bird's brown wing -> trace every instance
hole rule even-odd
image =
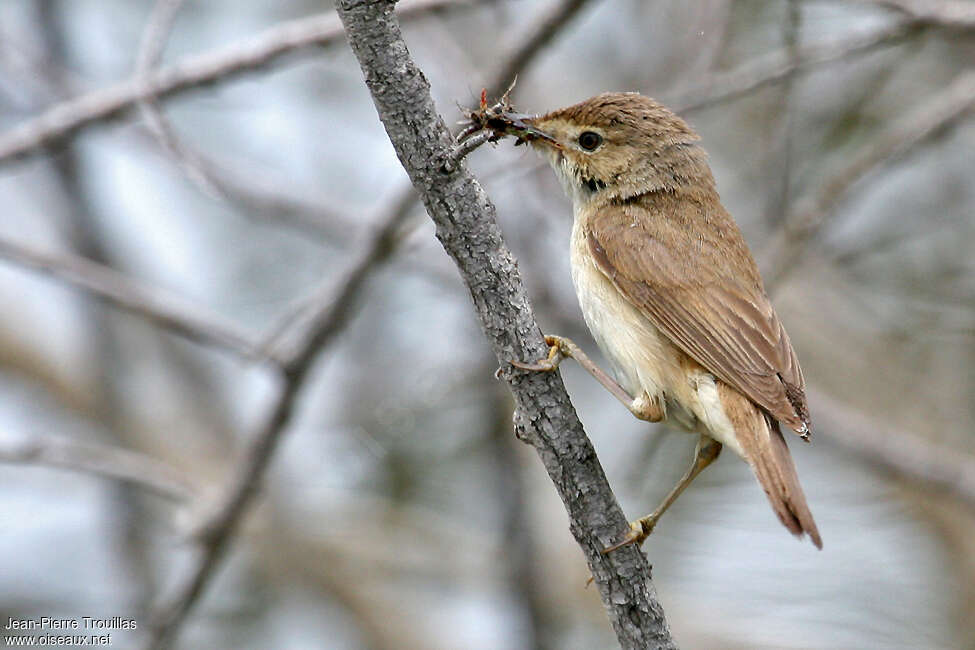
[[[715,376],[750,398],[774,417],[803,435],[811,428],[802,374],[788,335],[765,294],[753,262],[737,228],[726,214],[721,214],[723,230],[689,234],[694,228],[680,228],[672,214],[659,214],[660,208],[644,203],[603,207],[588,220],[588,246],[598,267],[643,314],[677,346]]]

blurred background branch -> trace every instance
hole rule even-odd
[[[943,27],[963,29],[975,28],[975,8],[968,2],[953,0],[853,0],[866,4],[872,4],[890,8],[908,15],[914,19],[923,21]]]
[[[0,462],[11,463],[36,464],[95,474],[141,486],[167,498],[180,502],[188,501],[195,495],[190,481],[177,470],[146,455],[98,443],[84,442],[61,436],[48,436],[34,435],[19,437],[6,435],[0,438]]]
[[[211,52],[195,56],[159,70],[147,78],[136,76],[130,80],[74,98],[47,110],[41,115],[0,136],[0,162],[28,154],[93,123],[104,123],[137,105],[202,87],[217,81],[224,81],[236,75],[260,69],[295,51],[312,46],[327,46],[345,35],[333,12],[283,23],[245,41]],[[465,0],[413,0],[404,2],[400,12],[405,16],[429,11],[451,5],[465,4]]]
[[[879,167],[891,163],[931,137],[938,135],[958,121],[969,116],[975,105],[975,71],[958,77],[944,90],[935,94],[909,115],[892,124],[886,131],[875,137],[868,147],[861,148],[853,160],[820,185],[815,197],[806,202],[797,202],[794,212],[782,220],[781,235],[769,256],[773,261],[763,275],[771,292],[797,265],[805,249],[828,223],[835,209],[860,180],[872,173]]]
[[[903,478],[917,482],[923,489],[941,491],[971,508],[975,508],[975,455],[932,443],[924,437],[870,417],[814,388],[810,392],[810,398],[822,414],[821,428],[832,443],[854,454],[868,463],[899,478]]]
[[[297,344],[282,354],[281,388],[264,422],[257,430],[227,483],[225,493],[212,510],[208,510],[203,521],[192,525],[199,547],[196,560],[186,571],[177,576],[173,595],[160,605],[151,622],[150,648],[163,648],[177,632],[186,614],[199,596],[220,559],[242,515],[259,488],[264,474],[285,431],[294,417],[296,402],[314,358],[324,350],[350,319],[363,284],[377,266],[392,254],[393,236],[407,212],[395,208],[379,227],[364,237],[364,241],[345,272],[341,273],[322,300],[316,301],[306,329]],[[274,349],[279,341],[269,340],[264,349]]]
[[[16,264],[47,274],[83,289],[95,296],[142,317],[162,327],[202,343],[221,347],[249,359],[260,359],[267,355],[238,326],[215,314],[208,313],[203,306],[191,306],[179,299],[154,288],[143,286],[124,275],[102,265],[69,253],[50,254],[0,237],[0,257]]]

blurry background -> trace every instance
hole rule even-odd
[[[555,493],[535,454],[511,435],[510,404],[458,276],[409,190],[347,45],[335,35],[330,3],[303,1],[2,0],[0,9],[0,460],[0,618],[128,616],[139,629],[113,632],[114,647],[135,647],[170,637],[178,648],[579,649],[615,647],[615,640]],[[813,445],[791,444],[825,547],[821,553],[785,533],[745,464],[727,454],[685,493],[644,546],[673,632],[683,648],[975,648],[975,182],[975,2],[882,1],[508,2],[402,2],[404,32],[448,123],[518,70],[514,105],[525,112],[546,112],[606,90],[642,91],[679,109],[703,136],[724,202],[745,232],[804,366],[817,430]],[[569,335],[595,355],[571,289],[567,256],[571,209],[546,164],[508,142],[475,151],[469,161],[493,199],[546,331]],[[650,511],[689,463],[695,438],[635,420],[575,365],[562,373],[617,494],[631,519]],[[262,343],[294,339],[309,372],[285,380],[260,354]],[[300,345],[302,323],[322,307],[332,320],[319,355]],[[152,83],[172,82],[154,103],[135,76],[160,68]],[[383,224],[396,234],[394,250],[371,249],[371,233]],[[101,302],[106,292],[150,317]],[[226,509],[231,496],[242,495],[240,513]]]

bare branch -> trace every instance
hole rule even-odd
[[[276,219],[298,228],[344,242],[348,241],[347,233],[354,222],[340,215],[334,207],[326,207],[323,203],[294,198],[277,183],[260,174],[246,174],[242,168],[234,170],[226,169],[181,140],[153,94],[138,102],[138,107],[156,141],[168,152],[190,181],[203,192],[257,212],[266,219]],[[159,62],[176,15],[184,4],[184,0],[157,0],[147,22],[137,58],[135,76],[151,86],[152,72]]]
[[[155,492],[164,497],[181,502],[188,500],[195,495],[192,485],[183,474],[172,467],[147,455],[114,446],[82,441],[62,436],[1,436],[0,441],[0,462],[22,464],[35,464],[95,474],[137,485]]]
[[[283,433],[293,419],[296,401],[310,367],[319,352],[327,346],[341,330],[353,311],[362,286],[371,273],[393,253],[396,233],[403,219],[408,215],[412,200],[394,206],[381,224],[365,236],[365,241],[345,271],[327,290],[322,292],[302,336],[275,356],[282,359],[282,385],[266,419],[254,435],[237,467],[221,500],[196,527],[195,537],[199,540],[196,556],[191,566],[180,576],[171,596],[157,608],[150,625],[149,648],[161,648],[175,635],[218,564],[248,504],[256,493]],[[272,340],[265,346],[276,350],[284,346],[281,341]]]
[[[916,20],[943,27],[961,29],[968,29],[975,28],[975,6],[972,2],[955,0],[853,0],[862,4],[878,5],[896,10]]]
[[[157,0],[153,7],[139,47],[136,64],[135,77],[143,81],[148,89],[148,95],[137,102],[138,109],[158,142],[172,155],[189,179],[207,194],[218,196],[219,192],[211,178],[211,174],[199,156],[180,141],[157,101],[151,84],[152,72],[160,60],[175,18],[183,4],[184,0]]]
[[[177,14],[184,3],[184,0],[157,0],[148,19],[138,51],[135,72],[138,77],[145,77],[160,62],[167,41]],[[147,105],[154,103],[155,97],[151,95],[139,102]]]
[[[263,352],[252,340],[249,335],[218,315],[210,313],[203,307],[191,305],[158,289],[142,285],[107,267],[70,253],[49,254],[0,237],[0,257],[67,282],[127,311],[131,312],[177,334],[202,343],[221,347],[247,359],[265,359]]]
[[[664,94],[669,97],[668,103],[678,112],[686,113],[706,109],[718,104],[738,98],[770,84],[776,83],[800,72],[806,72],[817,67],[869,52],[879,47],[892,45],[918,32],[919,24],[914,21],[907,20],[879,29],[821,43],[797,47],[797,52],[790,52],[789,48],[755,60],[730,71],[713,75],[689,88],[680,89]]]
[[[310,46],[325,46],[342,38],[343,32],[335,13],[330,13],[284,22],[256,36],[217,50],[186,58],[176,64],[161,68],[148,79],[133,78],[58,104],[38,116],[0,135],[0,164],[31,153],[94,123],[101,123],[119,116],[140,102],[153,98],[166,98],[219,81],[225,81],[247,72],[252,72],[277,61],[283,56]],[[403,2],[399,10],[403,16],[415,16],[448,6],[467,4],[464,0],[412,0]]]
[[[589,4],[591,0],[566,0],[539,18],[525,31],[526,35],[514,49],[504,60],[487,87],[487,96],[496,97],[502,94],[518,73],[558,36],[567,24],[582,10]]]
[[[798,260],[811,240],[823,229],[851,189],[863,178],[906,153],[935,134],[939,133],[967,115],[975,104],[975,72],[969,72],[960,76],[947,88],[926,101],[904,118],[897,121],[859,153],[852,162],[824,182],[812,200],[801,201],[794,211],[785,220],[768,258],[772,260],[768,272],[763,274],[768,288],[781,283],[791,271],[798,267]]]
[[[448,172],[456,171],[461,161],[468,155],[479,147],[497,137],[495,134],[487,131],[482,131],[459,141],[454,147],[444,164],[444,170]]]
[[[454,144],[430,97],[429,84],[413,62],[399,31],[391,1],[338,2],[338,9],[382,121],[401,160],[437,226],[437,236],[457,264],[469,288],[482,327],[495,352],[516,401],[516,433],[536,448],[569,512],[571,529],[586,557],[618,637],[623,648],[675,647],[654,592],[646,559],[638,549],[628,548],[606,555],[601,552],[628,526],[557,374],[512,372],[509,360],[541,358],[547,352],[514,260],[501,239],[493,205],[463,165],[453,174],[442,170]]]
[[[858,457],[882,470],[949,494],[964,501],[968,506],[975,508],[975,456],[939,445],[918,435],[878,421],[812,387],[809,391],[810,401],[815,407],[819,424],[817,432]]]

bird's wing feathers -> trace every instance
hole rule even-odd
[[[791,342],[759,282],[729,276],[727,261],[720,256],[729,254],[726,246],[712,248],[706,238],[687,242],[677,250],[654,237],[654,227],[670,228],[674,225],[665,221],[669,215],[653,214],[653,209],[644,205],[604,206],[588,221],[588,244],[598,267],[643,314],[677,346],[715,376],[744,394],[776,418],[803,434],[809,429],[809,415],[804,392],[804,382]],[[748,270],[757,280],[753,262],[747,257]],[[736,228],[732,235],[739,238]]]

